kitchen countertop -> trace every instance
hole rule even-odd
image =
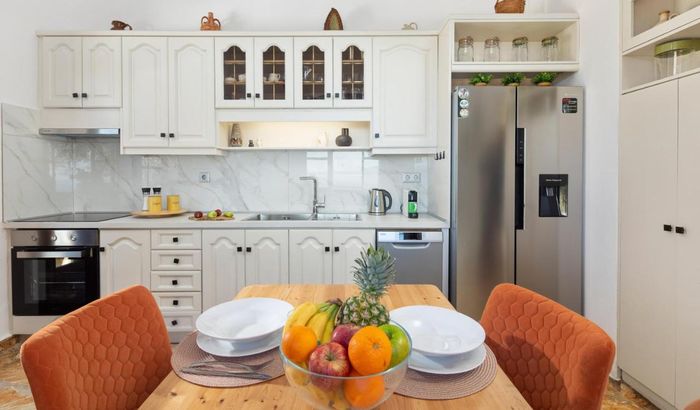
[[[134,229],[363,229],[443,229],[449,227],[449,223],[437,217],[427,214],[420,214],[419,219],[410,219],[400,214],[389,214],[381,216],[372,216],[368,214],[360,214],[360,221],[248,221],[244,219],[258,213],[237,213],[234,220],[228,221],[195,221],[187,219],[192,213],[188,213],[180,216],[167,218],[144,218],[126,217],[100,222],[7,222],[2,225],[7,229]]]

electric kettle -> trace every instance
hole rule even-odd
[[[384,215],[391,208],[392,204],[392,198],[389,192],[383,189],[378,189],[376,188],[369,191],[370,199],[369,214],[374,215]]]

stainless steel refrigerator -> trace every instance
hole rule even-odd
[[[487,299],[492,289],[499,283],[514,283],[544,295],[578,312],[582,312],[583,130],[583,88],[574,87],[458,87],[453,94],[452,157],[452,206],[450,244],[450,298],[458,310],[474,318],[480,318]]]

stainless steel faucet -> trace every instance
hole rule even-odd
[[[318,208],[325,208],[325,197],[323,202],[319,202],[318,199],[317,180],[315,177],[307,176],[303,176],[298,179],[305,181],[313,181],[313,201],[312,210],[314,218],[318,213]]]

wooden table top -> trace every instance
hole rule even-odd
[[[195,385],[181,379],[172,371],[142,405],[141,409],[191,409],[214,408],[257,409],[289,409],[300,410],[311,408],[294,391],[288,384],[285,376],[266,382],[246,387],[232,388],[211,388]],[[503,371],[499,367],[495,380],[485,389],[473,395],[453,400],[420,400],[395,394],[380,407],[384,409],[531,409],[528,404]],[[258,297],[270,297],[285,300],[295,306],[305,301],[321,301],[337,297],[344,299],[356,293],[356,287],[351,285],[254,285],[243,288],[235,298]],[[431,285],[393,285],[383,301],[389,310],[403,306],[420,304],[451,308],[452,306],[438,289]]]

